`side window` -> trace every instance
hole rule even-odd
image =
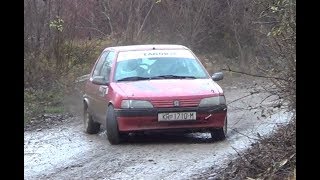
[[[95,67],[93,74],[93,76],[99,76],[101,68],[104,62],[104,61],[106,58],[109,52],[107,51],[106,51],[101,54],[96,66]]]
[[[99,76],[103,76],[105,80],[109,80],[110,79],[110,75],[112,63],[113,58],[114,60],[115,54],[113,51],[110,51],[105,60],[102,66],[102,68],[100,72]]]

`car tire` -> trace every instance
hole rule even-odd
[[[96,122],[95,123],[91,114],[90,114],[88,110],[88,107],[85,103],[84,108],[84,129],[86,133],[91,134],[97,134],[100,130],[100,124]]]
[[[109,140],[110,144],[117,145],[115,144],[120,144],[121,140],[120,134],[118,128],[117,118],[116,118],[113,105],[109,105],[107,109],[106,129],[107,133],[107,139]]]
[[[227,131],[227,117],[226,117],[224,122],[224,126],[221,128],[215,129],[211,131],[211,136],[213,141],[221,141],[225,139],[226,139]]]

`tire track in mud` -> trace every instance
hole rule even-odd
[[[257,106],[259,101],[263,100],[268,94],[264,93],[259,93],[235,102],[229,105],[228,114],[228,124],[229,130],[227,140],[220,142],[210,142],[210,133],[178,134],[153,134],[130,137],[127,143],[115,146],[111,146],[106,139],[105,131],[101,131],[98,135],[88,135],[83,132],[81,118],[75,118],[67,124],[38,132],[34,131],[25,132],[25,179],[188,179],[191,175],[196,174],[211,168],[225,166],[231,159],[236,157],[237,152],[244,150],[252,144],[258,133],[262,136],[266,136],[279,124],[287,123],[290,115],[278,109],[263,107],[263,109],[246,110],[247,107],[252,107]],[[228,103],[240,97],[247,95],[252,90],[247,88],[224,88]],[[271,102],[265,101],[266,105]],[[268,109],[270,114],[266,113]]]

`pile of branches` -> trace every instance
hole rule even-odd
[[[201,175],[202,176],[195,179],[246,179],[250,180],[289,179],[296,179],[296,121],[294,118],[289,125],[280,128],[277,133],[268,138],[262,139],[261,138],[260,142],[254,143],[250,149],[242,153],[238,153],[239,157],[229,163],[227,167],[222,169],[216,170],[212,170]]]

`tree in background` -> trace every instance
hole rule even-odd
[[[80,68],[80,67],[92,65],[97,55],[98,47],[101,42],[107,42],[111,45],[120,45],[154,43],[172,43],[186,45],[197,53],[216,54],[221,54],[219,63],[231,65],[237,70],[277,78],[273,80],[276,88],[281,89],[281,98],[289,97],[295,99],[295,0],[257,0],[253,1],[245,0],[157,0],[88,0],[84,1],[74,0],[24,0],[24,7],[25,22],[24,26],[25,66],[25,87],[43,87],[43,84],[49,84],[71,73],[73,68],[77,67],[77,72],[85,74],[88,68]],[[217,63],[217,59],[209,59],[209,62]]]

